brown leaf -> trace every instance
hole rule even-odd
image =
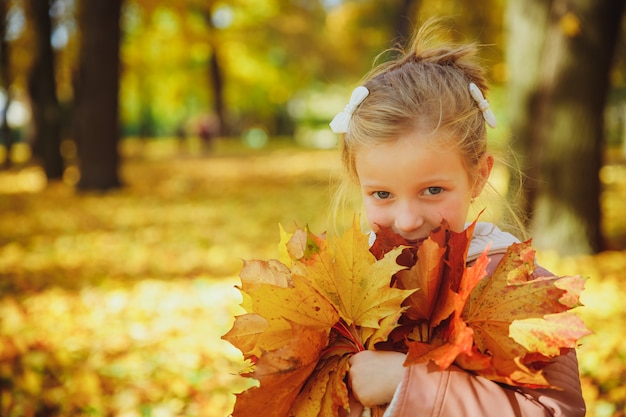
[[[265,417],[283,417],[287,414],[298,393],[315,367],[319,359],[319,353],[327,342],[327,334],[323,331],[294,323],[291,323],[292,329],[292,336],[286,344],[280,348],[263,354],[259,359],[252,373],[244,375],[252,377],[260,381],[260,386],[251,388],[236,395],[237,399],[232,416],[237,417],[257,417],[261,414]]]
[[[267,260],[269,261],[253,260],[244,261],[244,265],[239,275],[242,282],[242,290],[246,293],[246,286],[250,285],[267,284],[271,284],[276,286],[285,288],[292,285],[289,267],[274,259]]]
[[[348,389],[344,380],[349,368],[349,355],[337,356],[336,355],[322,358],[296,399],[288,415],[290,417],[316,417],[320,416],[329,417],[333,416],[338,417],[340,409],[347,410],[349,405],[348,394]]]
[[[376,234],[376,238],[370,248],[371,253],[378,259],[382,259],[388,252],[399,247],[408,247],[413,246],[408,241],[398,234],[392,231],[391,228],[385,227],[380,227]],[[406,266],[410,266],[414,263],[414,259],[411,265],[404,265]]]
[[[281,234],[281,241],[279,246],[279,250],[282,255],[281,259],[285,262],[288,260],[293,261],[304,259],[308,259],[315,254],[319,252],[324,245],[325,234],[319,236],[312,233],[308,229],[298,229],[291,235],[285,232],[281,226],[280,230]]]

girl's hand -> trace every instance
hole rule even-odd
[[[353,393],[356,399],[362,404],[367,407],[389,403],[403,377],[405,371],[403,364],[406,358],[406,354],[390,351],[376,351],[366,350],[353,355],[350,360],[349,378]]]

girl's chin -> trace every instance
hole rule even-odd
[[[408,239],[404,238],[407,243],[411,245],[418,245],[422,243],[427,238],[412,239]]]

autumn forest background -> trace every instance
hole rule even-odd
[[[236,286],[242,259],[276,258],[280,224],[289,231],[306,224],[315,232],[335,232],[349,225],[355,206],[333,216],[329,209],[335,185],[341,176],[336,137],[327,125],[375,59],[385,60],[391,55],[379,53],[408,38],[413,25],[431,16],[445,17],[451,39],[478,42],[491,86],[488,97],[500,124],[488,137],[500,160],[491,179],[495,189],[519,207],[541,264],[556,273],[589,277],[579,313],[595,333],[583,339],[578,350],[581,376],[589,417],[626,416],[626,343],[623,336],[626,290],[626,25],[623,0],[487,0],[477,4],[455,0],[180,0],[0,0],[0,416],[197,416],[226,417],[232,409],[235,393],[251,384],[235,375],[242,367],[241,355],[221,338],[240,312]],[[491,207],[481,216],[510,225],[507,208],[488,196],[479,203]]]

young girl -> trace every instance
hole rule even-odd
[[[437,23],[429,22],[418,31],[408,51],[401,53],[399,57],[376,68],[353,93],[349,105],[331,121],[332,130],[343,135],[343,162],[351,178],[360,187],[368,222],[374,233],[382,227],[389,228],[411,242],[420,242],[445,219],[454,232],[465,230],[469,207],[486,185],[495,160],[487,150],[485,123],[495,127],[495,118],[482,94],[486,89],[483,72],[475,60],[475,45],[442,45],[436,42]],[[388,404],[385,417],[434,416],[562,416],[573,417],[585,415],[575,351],[571,350],[544,369],[547,380],[560,389],[528,389],[502,385],[452,366],[442,372],[434,363],[403,366],[405,354],[391,351],[365,351],[352,356],[349,377],[352,393],[350,417],[366,415],[367,407]],[[490,244],[490,275],[508,246],[518,240],[489,223],[477,223],[467,260],[472,261]],[[535,275],[550,274],[538,267]]]

